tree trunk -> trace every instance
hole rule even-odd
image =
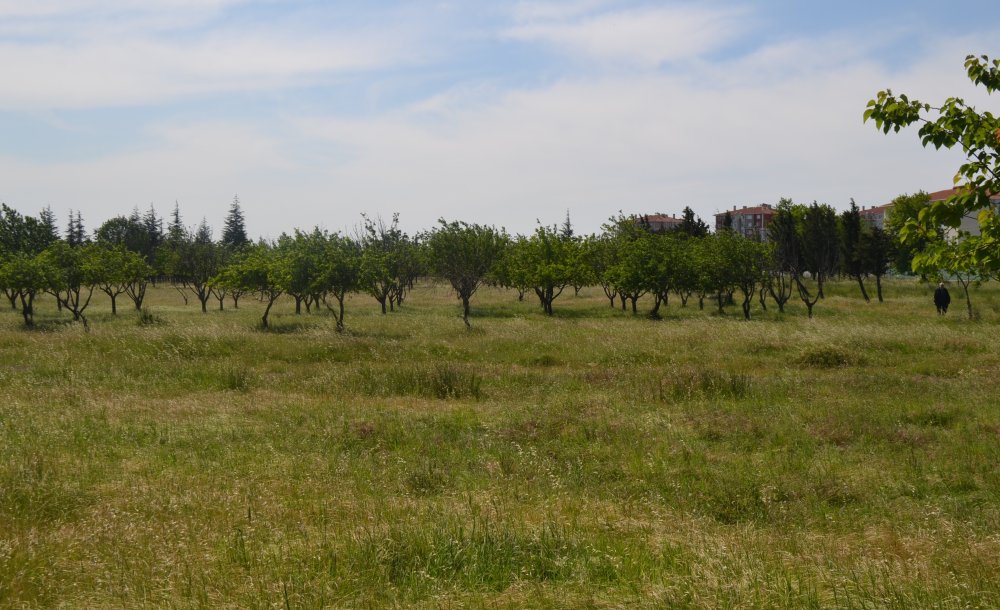
[[[264,316],[260,320],[261,325],[266,329],[272,328],[269,321],[268,322],[268,317],[271,313],[271,308],[281,295],[278,294],[269,296],[267,300],[267,307],[264,308]]]
[[[33,321],[33,305],[34,295],[30,294],[26,297],[23,293],[20,295],[21,305],[21,310],[25,326],[31,328],[34,326]]]
[[[662,300],[660,294],[654,294],[654,305],[648,315],[650,319],[658,320],[661,319],[659,312]]]
[[[462,296],[463,312],[463,320],[467,328],[471,328],[470,317],[470,304],[468,296]]]
[[[860,288],[863,297],[866,303],[870,303],[870,298],[865,287],[862,275],[860,274],[855,276]]]
[[[112,313],[113,315],[117,315],[117,311],[116,302],[117,294],[113,294],[109,293],[109,294],[111,301],[112,309]]]
[[[606,285],[602,285],[602,288],[606,296],[610,301],[610,306],[613,310],[615,306],[615,298],[617,294],[617,291],[611,289]]]
[[[877,297],[879,302],[882,303],[884,302],[881,281],[881,274],[875,275],[876,279]]]

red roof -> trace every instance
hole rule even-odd
[[[960,190],[957,188],[953,188],[934,192],[929,194],[930,201],[934,202],[938,201],[942,201],[957,194]]]
[[[735,210],[728,210],[715,214],[716,217],[723,217],[728,212],[731,216],[744,215],[763,214],[768,215],[772,215],[775,213],[775,209],[768,205],[760,205],[762,206],[745,207]]]
[[[860,215],[867,215],[884,214],[892,207],[893,203],[889,203],[879,206],[874,206],[870,208],[860,210]]]
[[[957,195],[960,191],[961,187],[957,187],[949,189],[934,192],[929,194],[930,200],[932,202],[942,201],[947,199],[952,196]],[[990,195],[990,199],[997,197],[998,193],[994,193]]]
[[[653,214],[651,215],[643,215],[642,218],[651,223],[675,224],[679,224],[683,222],[683,218],[677,218],[674,216],[663,214]]]

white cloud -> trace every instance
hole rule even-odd
[[[740,22],[742,12],[734,10],[714,10],[692,6],[648,7],[592,13],[588,10],[593,3],[575,6],[576,10],[537,10],[525,21],[503,32],[503,38],[548,44],[572,54],[590,59],[637,64],[644,67],[655,67],[665,62],[696,57],[729,43],[742,29]]]
[[[286,118],[284,124],[174,124],[157,131],[154,143],[140,150],[81,163],[47,164],[0,158],[0,198],[25,211],[51,203],[57,211],[78,206],[92,222],[152,201],[165,210],[178,198],[189,223],[205,214],[217,227],[234,192],[241,194],[252,233],[271,235],[319,223],[332,229],[353,227],[361,210],[385,216],[398,210],[407,229],[427,228],[440,216],[503,225],[514,231],[529,232],[536,220],[559,223],[568,207],[581,231],[593,231],[614,212],[679,212],[687,204],[705,218],[734,205],[774,202],[784,195],[806,203],[815,199],[843,207],[852,196],[861,205],[881,204],[900,192],[947,187],[961,158],[957,153],[922,149],[913,132],[885,137],[860,121],[866,100],[886,86],[935,101],[953,93],[978,101],[961,68],[966,49],[985,48],[992,37],[931,41],[909,68],[892,70],[856,50],[863,45],[847,36],[785,42],[727,62],[698,61],[687,71],[612,72],[571,78],[529,89],[502,91],[493,83],[465,82],[402,110],[357,119],[333,115]],[[205,71],[234,72],[209,65]]]
[[[88,12],[73,2],[0,3],[0,82],[7,83],[0,91],[0,109],[72,108],[162,103],[220,92],[257,91],[296,86],[355,72],[416,63],[422,60],[423,35],[413,23],[390,22],[364,27],[346,27],[330,16],[314,12],[294,13],[267,24],[235,19],[204,26],[244,0],[157,0],[120,3],[107,0],[91,0],[78,3],[97,12]]]

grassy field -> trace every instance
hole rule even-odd
[[[294,315],[287,301],[276,307],[271,333],[255,328],[261,305],[246,297],[239,309],[203,314],[167,287],[151,291],[152,324],[142,325],[128,309],[114,320],[105,301],[92,305],[90,334],[58,317],[50,298],[40,304],[39,330],[23,331],[17,312],[0,312],[0,606],[29,608],[610,607],[725,608],[997,608],[1000,592],[1000,290],[987,286],[974,296],[980,319],[968,322],[958,298],[949,317],[936,317],[928,287],[900,281],[887,286],[888,303],[864,305],[850,284],[837,285],[809,321],[798,303],[782,316],[772,309],[745,323],[737,305],[723,317],[672,302],[662,322],[610,310],[597,289],[557,299],[553,319],[510,293],[484,290],[474,301],[473,331],[463,329],[458,303],[443,285],[421,284],[400,311],[383,317],[373,299],[355,296],[348,304],[346,333],[336,334],[332,316]]]

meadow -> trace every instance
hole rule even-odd
[[[997,608],[1000,598],[1000,288],[987,285],[974,294],[978,320],[966,320],[958,289],[949,316],[935,315],[928,286],[896,279],[886,284],[887,303],[864,304],[849,281],[833,286],[811,321],[794,300],[783,316],[772,306],[745,322],[737,304],[721,315],[673,300],[659,322],[610,309],[598,288],[559,297],[552,318],[510,292],[484,288],[473,301],[473,329],[465,330],[458,302],[445,285],[420,282],[399,311],[383,316],[374,300],[356,294],[347,302],[346,332],[337,333],[332,315],[295,314],[288,300],[275,305],[270,332],[256,327],[263,306],[246,296],[236,310],[202,312],[167,286],[151,289],[145,318],[125,308],[113,319],[107,302],[95,296],[89,333],[57,313],[51,298],[39,301],[36,330],[24,330],[18,312],[0,309],[0,606],[16,608],[251,608],[392,607],[589,608]]]

